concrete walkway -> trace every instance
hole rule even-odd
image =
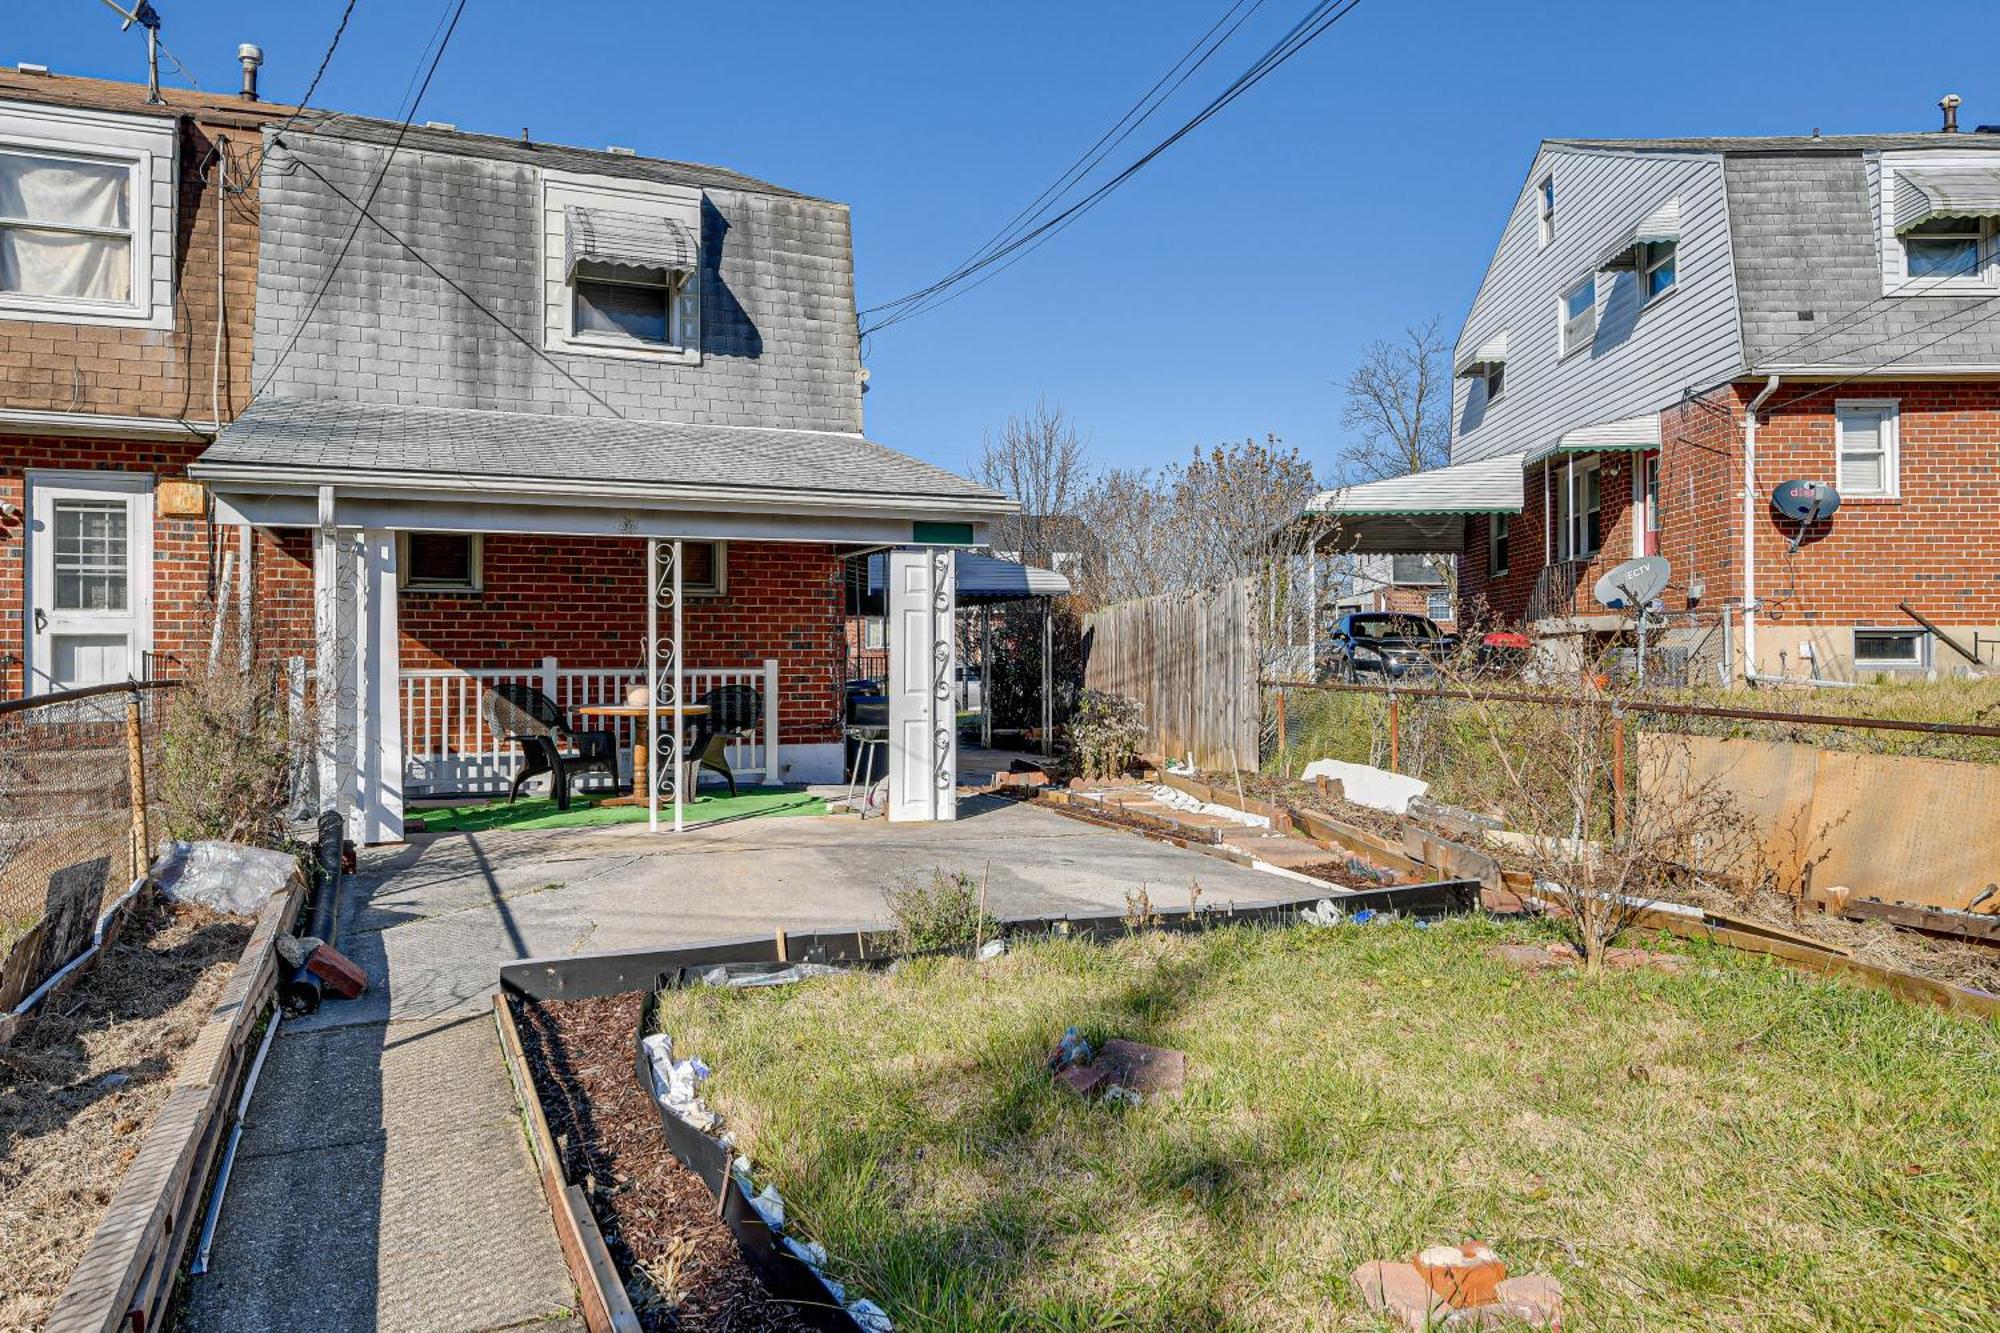
[[[193,1280],[187,1324],[195,1329],[444,1330],[582,1327],[500,1057],[489,1006],[501,963],[528,956],[572,954],[886,920],[883,889],[943,870],[989,877],[989,909],[999,916],[1124,908],[1127,893],[1145,885],[1157,907],[1183,906],[1191,877],[1211,905],[1285,897],[1296,887],[1277,877],[1015,803],[974,797],[955,824],[892,826],[849,816],[770,818],[699,827],[677,838],[635,826],[415,836],[407,846],[369,852],[343,903],[342,949],[370,972],[369,993],[280,1028],[252,1105],[207,1275]]]

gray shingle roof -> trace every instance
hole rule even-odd
[[[726,168],[531,141],[413,125],[403,132],[401,147],[409,150],[463,155],[538,166],[553,170],[654,181],[696,188],[738,190],[808,199],[815,198]],[[397,141],[400,122],[339,114],[308,112],[285,133],[291,135],[316,134],[386,146]]]
[[[820,431],[705,425],[568,415],[374,404],[270,396],[259,400],[225,428],[196,463],[197,473],[221,467],[267,469],[275,482],[289,473],[355,473],[360,480],[395,475],[454,479],[603,483],[607,494],[633,487],[751,489],[781,496],[860,496],[892,504],[896,498],[956,501],[982,513],[1012,508],[1004,496],[957,475],[855,435]]]

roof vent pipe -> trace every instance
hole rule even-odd
[[[1958,133],[1957,113],[1962,100],[1958,94],[1948,93],[1938,103],[1943,113],[1942,132],[1950,134]]]
[[[265,58],[261,47],[250,43],[239,44],[237,55],[242,65],[243,79],[240,94],[242,99],[253,102],[259,100],[258,85],[258,70]]]

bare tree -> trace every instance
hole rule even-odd
[[[1339,480],[1347,485],[1401,476],[1442,466],[1448,463],[1452,398],[1448,348],[1440,331],[1440,319],[1434,316],[1426,322],[1409,326],[1400,341],[1375,340],[1366,346],[1362,359],[1346,379],[1341,422],[1353,437],[1339,456]]]
[[[1075,426],[1062,409],[1041,399],[1026,416],[1010,416],[997,440],[989,434],[983,440],[977,475],[983,483],[1019,501],[1021,513],[996,520],[992,529],[992,547],[1033,566],[1052,567],[1058,551],[1074,551],[1077,508],[1088,484],[1087,452]]]
[[[1102,473],[1089,484],[1078,507],[1082,526],[1093,538],[1073,582],[1085,605],[1094,607],[1156,595],[1172,586],[1177,558],[1168,518],[1171,507],[1171,489],[1150,470],[1113,469]]]

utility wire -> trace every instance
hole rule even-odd
[[[1361,0],[1321,0],[1216,97],[1167,137],[1073,204],[927,286],[901,297],[863,311],[863,315],[892,312],[863,329],[864,337],[913,316],[930,298],[993,266],[1063,228],[1089,210],[1175,144],[1216,115],[1357,7]]]
[[[262,163],[270,142],[292,128],[306,110],[340,43],[358,0],[347,0],[335,30],[311,80],[289,116],[270,136],[249,165],[245,174],[245,188]]]
[[[395,156],[419,108],[469,0],[457,0],[441,39],[437,41],[435,53],[386,153],[345,240],[327,270],[311,301],[252,399],[253,403],[267,391],[308,325],[351,249],[385,180]]]

